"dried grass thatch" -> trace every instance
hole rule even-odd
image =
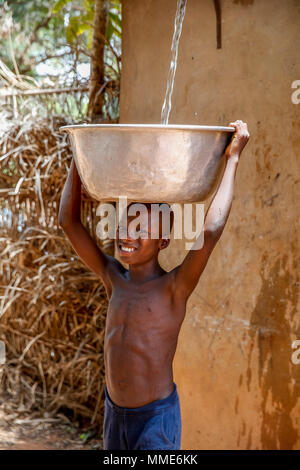
[[[96,427],[102,429],[104,386],[103,343],[107,303],[104,288],[99,279],[86,269],[66,239],[57,222],[58,208],[62,190],[71,161],[71,153],[67,136],[57,133],[57,128],[67,122],[53,119],[40,122],[28,116],[22,123],[11,121],[0,136],[0,312],[0,338],[6,344],[6,362],[3,367],[1,380],[2,396],[7,396],[7,413],[15,417],[16,412],[31,412],[32,417],[44,416],[45,411],[49,419],[62,412],[70,419],[80,419],[80,424],[87,428]],[[90,199],[82,188],[82,220],[96,241],[94,215],[98,203]]]

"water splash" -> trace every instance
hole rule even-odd
[[[178,47],[182,29],[183,21],[185,14],[187,0],[178,0],[174,26],[174,30],[171,49],[171,60],[164,103],[163,104],[161,114],[161,124],[168,124],[171,107],[171,103],[174,84],[174,80],[176,72],[178,52]]]

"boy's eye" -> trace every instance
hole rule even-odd
[[[118,227],[118,230],[117,231],[120,236],[121,233],[121,236],[127,236],[127,231],[126,227]]]
[[[139,238],[145,239],[149,239],[149,235],[148,231],[144,230],[141,230],[139,233]]]

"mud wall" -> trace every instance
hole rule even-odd
[[[174,366],[174,376],[180,394],[183,420],[182,449],[300,449],[300,366],[291,361],[293,340],[300,339],[299,283],[297,262],[299,255],[299,192],[300,104],[292,104],[292,82],[300,78],[299,53],[300,29],[300,6],[298,0],[223,0],[222,5],[222,49],[216,48],[216,16],[212,0],[188,0],[180,45],[170,124],[192,124],[225,125],[236,118],[248,122],[251,138],[242,156],[237,172],[234,201],[226,228],[188,305],[188,309],[179,340]],[[123,41],[121,97],[121,123],[159,123],[167,78],[176,0],[123,0]],[[170,270],[186,256],[182,242],[175,240],[162,257],[162,264]]]

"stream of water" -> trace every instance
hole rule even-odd
[[[165,97],[162,108],[161,115],[161,124],[168,124],[171,107],[172,96],[174,85],[174,81],[176,72],[178,53],[178,47],[182,29],[183,21],[185,14],[187,0],[178,0],[174,26],[174,30],[171,49],[171,60],[168,77]]]

